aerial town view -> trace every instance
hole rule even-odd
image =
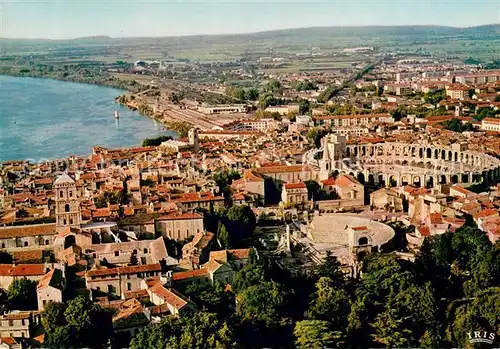
[[[215,349],[286,348],[500,348],[500,0],[457,0],[267,1],[94,1],[50,0],[37,2],[6,0],[0,3],[0,349],[51,348]]]

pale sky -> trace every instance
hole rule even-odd
[[[277,29],[320,26],[411,25],[439,25],[463,27],[500,23],[500,0],[327,0],[319,1],[297,0],[272,0],[266,1],[244,0],[221,1],[205,0],[191,1],[168,0],[132,1],[104,0],[0,0],[1,11],[0,26],[0,37],[9,38],[38,38],[61,39],[100,35],[107,35],[112,37],[165,36],[244,33]]]

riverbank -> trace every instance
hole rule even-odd
[[[60,81],[79,83],[103,86],[121,89],[134,93],[137,93],[148,89],[152,86],[142,84],[134,80],[121,80],[104,71],[97,71],[94,69],[81,71],[74,69],[60,70],[50,71],[50,69],[44,70],[23,70],[23,68],[18,66],[0,66],[0,75],[16,77],[26,77],[33,78],[52,79]]]
[[[119,95],[115,100],[115,102],[126,107],[131,110],[137,111],[142,115],[149,117],[158,122],[164,125],[168,130],[175,131],[180,138],[187,137],[188,132],[194,125],[190,123],[180,120],[170,116],[166,113],[159,113],[154,110],[154,108],[137,100],[134,95],[126,96],[128,95]]]

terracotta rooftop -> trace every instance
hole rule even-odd
[[[500,118],[494,118],[488,117],[483,119],[484,122],[495,123],[500,124]]]
[[[6,264],[0,264],[0,276],[40,276],[45,274],[45,264],[20,264],[16,265]]]
[[[173,273],[172,278],[175,281],[188,279],[198,277],[207,277],[209,274],[208,270],[204,269],[195,269],[195,270]]]
[[[474,214],[473,215],[473,216],[475,219],[482,218],[490,216],[498,216],[499,214],[499,212],[497,210],[493,209],[486,209]]]
[[[443,222],[443,217],[441,213],[431,213],[430,216],[430,220],[431,224],[442,224]]]
[[[344,187],[358,185],[360,184],[355,178],[350,175],[344,174],[342,174],[336,179],[335,184],[336,185],[340,187]]]
[[[301,182],[297,183],[286,183],[285,185],[285,189],[305,189],[306,187],[305,183]]]
[[[309,171],[310,167],[308,165],[304,165],[300,164],[302,165],[292,165],[288,166],[284,165],[280,166],[270,166],[260,167],[258,170],[259,173],[264,174],[280,173],[293,172]]]
[[[7,238],[23,237],[45,235],[56,235],[56,224],[38,224],[36,225],[13,226],[9,227],[0,227],[0,239]]]
[[[331,177],[330,177],[327,179],[322,181],[322,184],[325,185],[335,185],[335,178]]]
[[[135,274],[140,273],[157,271],[157,272],[161,271],[161,266],[158,262],[158,264],[152,264],[133,266],[122,267],[110,268],[96,269],[85,272],[87,277],[98,276],[116,275],[131,274]]]
[[[177,309],[181,309],[188,304],[188,300],[185,299],[179,294],[172,289],[168,289],[164,287],[160,282],[150,288],[150,291],[160,297],[168,304]]]
[[[123,294],[125,299],[138,298],[149,298],[149,294],[146,289],[135,291],[125,291]]]

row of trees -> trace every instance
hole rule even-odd
[[[306,81],[295,81],[292,83],[292,87],[297,91],[301,91],[318,90],[318,87],[312,82],[308,80],[304,80]]]
[[[471,123],[469,122],[464,123],[464,124],[459,120],[457,118],[453,118],[453,119],[443,121],[442,124],[443,125],[445,129],[450,130],[455,132],[459,132],[472,131],[473,127]]]
[[[174,139],[170,136],[161,135],[153,138],[147,138],[143,140],[142,145],[143,147],[154,146],[159,146],[161,143]]]
[[[241,101],[253,101],[258,100],[259,96],[259,90],[255,88],[251,88],[245,89],[241,87],[235,86],[228,86],[225,91],[227,95],[232,97]]]

